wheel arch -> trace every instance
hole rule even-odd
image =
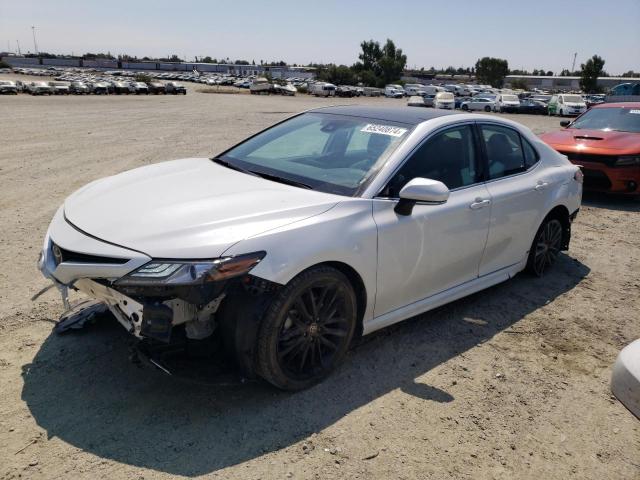
[[[358,315],[355,334],[359,337],[362,336],[363,330],[363,324],[367,303],[367,291],[363,280],[359,273],[351,266],[341,261],[326,261],[312,266],[311,268],[324,265],[334,268],[346,276],[354,289],[357,300],[357,313]]]
[[[571,226],[570,213],[568,209],[565,205],[560,204],[551,209],[547,215],[544,218],[540,224],[541,225],[548,220],[554,218],[560,221],[562,225],[563,229],[562,245],[561,246],[563,250],[567,250],[569,246],[571,235]]]

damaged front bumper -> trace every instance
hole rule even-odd
[[[237,344],[253,336],[258,324],[255,306],[280,286],[247,274],[264,256],[264,252],[210,260],[153,260],[145,254],[101,241],[79,230],[64,218],[64,213],[61,208],[54,218],[44,243],[38,266],[44,276],[50,279],[60,291],[66,310],[60,330],[67,330],[75,321],[80,326],[89,316],[108,309],[122,326],[137,339],[167,346],[181,345],[211,339],[224,330],[232,350],[244,350],[244,344],[237,348]],[[77,312],[69,308],[68,290],[78,291],[90,298],[93,304],[84,304]],[[224,301],[229,298],[233,308],[227,308],[223,318],[219,313]],[[163,265],[170,265],[165,276],[157,276]],[[243,323],[248,317],[252,319],[250,323]]]

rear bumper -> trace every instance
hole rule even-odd
[[[607,165],[594,162],[573,162],[579,164],[583,167],[584,179],[584,186],[585,190],[598,191],[625,194],[640,195],[640,167],[612,167]]]

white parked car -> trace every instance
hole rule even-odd
[[[560,94],[558,95],[553,95],[548,103],[548,115],[555,115],[563,116],[567,115],[579,115],[587,111],[587,107],[585,101],[580,95],[574,94]]]
[[[384,95],[389,98],[401,98],[405,96],[405,92],[403,88],[401,86],[393,85],[388,85],[390,86],[386,86],[384,91]]]
[[[453,93],[449,92],[438,92],[435,96],[433,102],[433,107],[437,109],[442,109],[455,110],[455,97]]]
[[[190,158],[142,167],[90,183],[68,197],[53,218],[45,238],[38,268],[64,293],[70,287],[104,304],[122,325],[145,346],[145,353],[153,359],[155,349],[188,349],[191,342],[219,341],[232,352],[246,374],[260,376],[279,388],[297,390],[322,380],[342,361],[353,339],[507,280],[524,269],[542,276],[569,245],[571,226],[581,203],[582,177],[579,168],[538,139],[528,128],[506,119],[425,109],[344,106],[313,110],[295,116],[253,136],[213,158]]]
[[[494,111],[499,112],[506,112],[517,113],[520,107],[520,101],[517,95],[513,94],[497,94],[496,99],[494,107]]]
[[[462,102],[460,108],[465,111],[483,111],[488,112],[492,111],[495,107],[495,101],[491,99],[482,97],[475,97],[467,101]]]

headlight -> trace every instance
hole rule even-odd
[[[615,163],[616,166],[640,166],[640,155],[632,155],[628,156],[619,156]]]
[[[165,285],[169,286],[190,285],[198,285],[210,282],[215,282],[229,279],[246,274],[263,259],[266,253],[261,251],[242,255],[211,260],[171,261],[158,260],[152,261],[142,266],[115,282],[118,286],[141,286],[145,285],[154,286]]]

